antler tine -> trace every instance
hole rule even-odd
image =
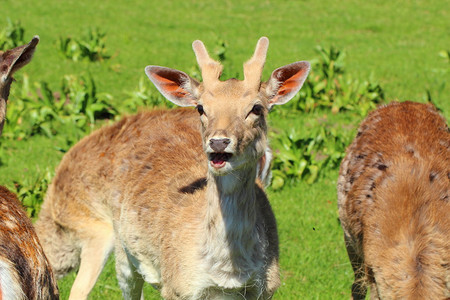
[[[254,54],[251,59],[244,64],[244,74],[245,80],[248,85],[253,86],[257,88],[259,87],[263,69],[265,62],[268,48],[269,44],[269,41],[267,37],[261,37],[258,41]]]
[[[214,82],[218,81],[224,67],[218,62],[214,60],[210,57],[204,44],[199,39],[193,42],[192,46],[202,73],[203,83],[204,81],[205,85],[214,84]]]

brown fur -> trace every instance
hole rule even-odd
[[[255,82],[255,78],[260,78],[268,43],[268,39],[260,39],[254,57],[245,68],[251,81],[230,80],[222,82],[217,79],[222,66],[209,58],[204,44],[197,40],[193,45],[205,81],[201,84],[180,71],[162,67],[151,66],[146,68],[147,75],[170,101],[182,106],[202,106],[205,112],[201,114],[190,109],[158,110],[127,117],[114,125],[100,129],[82,140],[65,155],[49,188],[36,227],[53,266],[59,276],[81,264],[71,294],[70,299],[85,299],[93,286],[109,254],[114,248],[118,278],[124,297],[128,299],[140,299],[144,280],[159,288],[164,299],[270,299],[280,284],[278,264],[278,239],[275,219],[262,185],[256,178],[258,161],[264,163],[268,147],[267,140],[266,115],[271,106],[287,102],[300,88],[309,70],[309,63],[299,62],[290,66],[286,76],[282,75],[284,67],[275,71],[278,76],[270,79],[268,83]],[[278,90],[297,73],[302,74],[291,81],[288,96],[279,95]],[[261,110],[254,110],[254,105],[261,105]],[[221,165],[221,158],[230,155]]]
[[[356,138],[347,151],[347,155],[341,165],[338,188],[339,215],[344,230],[347,249],[355,272],[355,280],[352,290],[353,299],[364,299],[367,285],[371,286],[371,299],[445,299],[450,296],[450,143],[450,134],[444,119],[440,116],[432,105],[405,102],[389,104],[371,113],[361,125]]]
[[[43,251],[32,224],[27,216],[15,194],[11,193],[7,188],[0,186],[0,298],[13,299],[60,299],[56,281],[49,263]],[[35,36],[30,43],[5,52],[0,53],[0,134],[3,127],[6,111],[6,106],[13,74],[17,70],[27,64],[31,59],[39,39]]]
[[[4,187],[0,186],[0,260],[14,266],[12,271],[18,273],[18,282],[21,286],[26,299],[59,299],[57,285],[50,266],[40,244],[31,222],[21,206],[19,201],[16,196]],[[13,287],[1,287],[7,289]]]

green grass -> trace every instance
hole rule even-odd
[[[316,184],[310,185],[302,183],[277,193],[269,192],[278,220],[280,236],[281,263],[283,274],[283,285],[280,289],[277,299],[330,299],[349,298],[347,283],[351,280],[352,274],[345,250],[342,244],[342,235],[337,216],[337,208],[335,198],[335,190],[337,173],[334,172]]]
[[[112,93],[114,104],[120,104],[129,92],[136,89],[146,65],[153,64],[171,67],[189,72],[196,63],[190,46],[193,40],[201,38],[212,53],[219,39],[228,43],[228,74],[242,73],[242,63],[249,58],[259,37],[264,35],[269,37],[271,43],[264,73],[266,79],[274,68],[299,60],[308,60],[318,57],[313,48],[318,44],[327,48],[331,45],[346,51],[346,71],[355,78],[367,78],[372,74],[384,89],[388,100],[410,100],[423,101],[427,90],[448,120],[450,119],[449,82],[449,63],[437,54],[443,50],[448,50],[449,14],[449,1],[434,0],[426,1],[305,1],[197,1],[99,1],[69,0],[25,1],[0,0],[3,14],[13,21],[20,20],[27,40],[37,33],[42,38],[33,61],[21,71],[27,73],[31,81],[47,81],[53,90],[57,90],[65,74],[84,75],[91,74],[96,80],[98,91]],[[332,171],[311,186],[302,182],[290,184],[280,191],[268,191],[279,225],[281,260],[283,284],[274,299],[349,299],[352,278],[351,268],[346,255],[341,230],[337,220],[336,189],[337,171]],[[33,180],[48,168],[55,169],[62,156],[61,139],[36,136],[19,142],[1,138],[0,183],[13,187],[13,181]],[[100,62],[75,62],[58,53],[57,40],[61,37],[81,38],[89,28],[96,27],[106,32],[107,53],[113,57]],[[121,299],[121,294],[115,278],[113,261],[110,259],[90,299]],[[328,112],[317,112],[311,116],[321,118],[325,113],[328,119],[343,125],[356,124],[361,118],[349,113],[334,115]],[[271,118],[271,125],[282,130],[302,124],[302,115],[280,119],[275,113]],[[71,274],[59,282],[62,299],[67,299],[75,274]],[[159,299],[158,293],[145,286],[146,299]],[[19,81],[13,85],[10,100],[14,101],[15,87],[21,86]],[[0,29],[7,24],[6,19],[1,19]]]
[[[189,46],[194,39],[201,39],[210,47],[219,38],[228,42],[234,71],[240,71],[241,62],[249,58],[258,37],[265,35],[271,39],[271,45],[265,72],[266,76],[276,67],[299,60],[315,57],[313,47],[318,44],[325,46],[333,45],[348,52],[348,68],[350,73],[365,77],[373,72],[387,90],[388,99],[421,99],[426,88],[436,89],[439,84],[448,81],[449,74],[439,74],[449,66],[438,54],[440,50],[447,50],[449,23],[448,1],[387,1],[365,2],[348,0],[336,2],[332,1],[197,1],[135,1],[131,3],[124,1],[63,1],[50,0],[43,2],[2,0],[2,12],[13,20],[20,19],[28,37],[38,33],[42,40],[34,62],[27,70],[32,78],[41,78],[55,84],[60,81],[61,74],[90,72],[101,80],[99,89],[111,92],[119,100],[124,88],[130,89],[137,84],[137,79],[143,75],[143,68],[149,64],[159,64],[185,70],[191,67],[195,61]],[[56,52],[55,43],[60,36],[80,37],[90,27],[98,27],[107,33],[107,46],[113,58],[103,63],[85,64],[75,63],[64,58]],[[447,86],[439,101],[447,101],[443,97],[450,90]]]

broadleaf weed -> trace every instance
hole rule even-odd
[[[98,93],[96,89],[96,84],[92,77],[79,77],[72,75],[65,75],[61,84],[60,92],[53,91],[46,82],[39,82],[34,84],[34,89],[30,88],[28,77],[25,73],[19,82],[23,82],[22,86],[14,90],[18,90],[14,97],[14,101],[8,104],[7,119],[8,126],[5,126],[4,137],[12,139],[25,139],[35,135],[43,134],[49,137],[55,136],[64,128],[70,127],[74,128],[81,134],[93,129],[97,120],[114,118],[118,113],[117,109],[112,105],[112,95],[105,93]]]
[[[97,28],[89,28],[84,36],[79,39],[70,37],[60,37],[57,42],[57,46],[61,54],[65,57],[74,61],[79,61],[84,59],[92,62],[97,61],[103,61],[112,57],[107,53],[106,44],[106,33]]]
[[[24,37],[25,30],[22,25],[20,21],[12,22],[8,17],[7,21],[7,25],[4,29],[0,31],[0,50],[5,50],[14,48],[19,46],[25,44]]]
[[[14,181],[14,191],[21,202],[25,208],[27,213],[30,218],[35,218],[40,210],[45,194],[50,183],[55,173],[49,169],[47,169],[39,175],[33,179],[26,179],[20,182],[18,181]]]

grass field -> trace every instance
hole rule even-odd
[[[114,97],[111,102],[118,105],[127,97],[127,93],[136,89],[147,65],[153,64],[189,71],[195,66],[195,58],[191,49],[192,40],[201,39],[214,54],[219,40],[227,42],[227,74],[242,73],[242,63],[249,58],[259,37],[268,36],[271,42],[263,78],[267,79],[272,69],[300,60],[316,59],[315,45],[333,46],[346,52],[345,65],[346,73],[355,78],[365,79],[371,76],[382,85],[387,100],[404,100],[425,101],[427,90],[448,121],[450,119],[449,82],[449,60],[439,56],[439,52],[450,49],[448,34],[450,30],[449,0],[411,1],[283,1],[178,1],[126,1],[70,0],[24,1],[0,0],[1,12],[13,21],[20,20],[25,30],[25,40],[30,40],[36,33],[42,38],[33,61],[21,73],[27,73],[32,82],[45,81],[54,89],[58,88],[64,75],[92,75],[99,91],[109,93]],[[348,299],[353,275],[346,254],[340,226],[337,219],[336,190],[337,169],[333,169],[313,184],[294,182],[277,191],[269,188],[268,193],[274,208],[279,228],[283,284],[274,299]],[[62,146],[59,137],[34,136],[25,140],[1,139],[0,183],[12,188],[14,181],[31,181],[47,170],[54,170],[63,154],[56,148]],[[106,33],[107,53],[113,57],[99,62],[73,61],[62,56],[58,51],[57,42],[60,37],[81,37],[90,28],[96,27]],[[303,118],[325,118],[341,125],[342,130],[353,130],[361,117],[350,112],[334,114],[326,110],[319,110],[309,114],[300,113],[285,119],[274,113],[270,119],[273,129],[286,130],[292,127],[301,127]],[[113,260],[110,260],[89,299],[121,299],[121,294],[115,277]],[[59,281],[62,299],[67,299],[75,273]],[[146,299],[159,299],[158,293],[145,286]],[[13,85],[10,101],[14,102],[14,88],[20,86],[20,81]],[[8,23],[5,18],[0,20],[0,30]]]

